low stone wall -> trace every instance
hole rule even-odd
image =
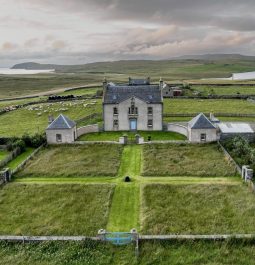
[[[174,123],[168,123],[167,126],[167,130],[171,132],[175,132],[183,135],[187,137],[188,137],[188,129],[185,125]]]
[[[99,132],[99,128],[98,124],[93,124],[95,125],[89,125],[81,127],[77,129],[77,137],[79,137],[85,134]]]
[[[29,156],[20,164],[13,170],[12,171],[12,175],[16,173],[24,167],[28,161],[32,159],[44,146],[45,145],[42,145],[38,148]]]
[[[70,143],[70,145],[79,145],[94,144],[118,144],[118,145],[122,144],[122,143],[115,141],[75,141],[74,143]]]

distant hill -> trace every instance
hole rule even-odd
[[[176,57],[171,58],[167,60],[124,60],[109,62],[98,62],[79,65],[68,65],[46,64],[41,64],[33,62],[28,62],[14,65],[12,68],[13,69],[42,70],[54,69],[57,71],[65,72],[72,71],[90,71],[93,69],[100,72],[110,70],[116,67],[115,71],[119,67],[124,65],[126,66],[135,67],[142,66],[149,63],[154,65],[157,64],[161,64],[163,65],[167,63],[171,63],[175,61],[182,61],[189,60],[202,61],[200,62],[207,61],[251,61],[255,60],[255,56],[247,56],[239,54],[206,54],[202,55],[187,55]]]
[[[205,54],[201,55],[185,55],[171,58],[171,59],[176,60],[201,60],[210,61],[229,60],[255,60],[255,56],[249,56],[238,54]]]

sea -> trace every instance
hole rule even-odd
[[[54,73],[55,71],[55,69],[43,70],[35,70],[19,69],[14,69],[4,68],[0,68],[0,75],[29,75],[45,73]]]

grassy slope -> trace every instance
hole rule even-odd
[[[180,144],[182,145],[174,144],[157,144],[153,145],[147,145],[143,146],[143,169],[142,174],[145,176],[197,176],[204,177],[215,176],[219,177],[236,175],[236,171],[233,165],[228,160],[224,159],[224,155],[216,144],[197,145],[193,144]]]
[[[184,234],[208,234],[245,233],[254,233],[255,217],[254,193],[249,193],[246,186],[238,185],[159,185],[154,185],[146,185],[143,190],[142,225],[142,232],[148,234],[167,234],[171,233]]]
[[[119,167],[121,154],[122,150],[122,146],[118,145],[104,145],[98,144],[96,145],[72,145],[50,146],[40,151],[36,159],[30,161],[25,169],[17,175],[20,177],[68,177],[102,176],[116,176]]]
[[[51,265],[61,264],[66,265],[80,265],[89,264],[106,265],[110,264],[117,265],[146,265],[150,264],[165,265],[213,265],[227,264],[244,265],[250,265],[254,264],[254,255],[255,247],[253,243],[249,242],[238,243],[232,242],[227,243],[217,242],[212,243],[208,242],[192,242],[188,243],[180,242],[161,242],[163,243],[149,242],[140,244],[140,253],[137,260],[134,254],[134,246],[115,247],[108,244],[97,243],[97,242],[86,241],[77,243],[56,243],[56,242],[37,244],[22,244],[0,243],[0,248],[1,264],[4,265],[10,264],[15,265],[25,265],[29,264],[40,265],[44,264]]]
[[[141,148],[138,146],[126,146],[123,151],[120,169],[118,174],[120,181],[117,185],[115,189],[108,222],[107,229],[110,231],[129,231],[133,228],[139,229],[139,208],[140,186],[136,182],[136,177],[140,175],[141,159]],[[133,182],[130,183],[124,183],[123,180],[125,176],[129,176]]]
[[[33,185],[17,184],[13,183],[7,185],[0,189],[0,234],[27,235],[95,235],[99,229],[106,226],[108,215],[108,211],[113,189],[113,185]]]
[[[69,66],[59,70],[58,73],[52,74],[43,74],[24,76],[0,76],[0,94],[2,98],[13,96],[19,96],[46,91],[58,88],[92,84],[100,84],[105,76],[110,80],[114,82],[121,81],[126,81],[129,76],[138,76],[142,77],[147,76],[151,76],[153,81],[158,81],[161,75],[166,81],[177,80],[194,79],[218,77],[229,77],[234,72],[239,72],[254,71],[255,65],[253,60],[229,60],[209,61],[192,60],[164,61],[127,61],[111,62],[90,64],[83,66],[77,66],[75,67]]]
[[[142,137],[144,137],[145,141],[149,138],[147,137],[150,136],[152,141],[153,140],[186,140],[186,137],[180,134],[172,132],[151,131],[145,131],[131,132],[122,131],[118,132],[104,132],[92,133],[81,136],[78,140],[85,141],[119,141],[119,137],[123,136],[124,134],[127,135],[129,140],[135,140],[135,135],[138,134]]]
[[[48,122],[48,115],[53,114],[55,118],[61,113],[68,116],[72,119],[78,119],[93,113],[101,112],[101,100],[83,100],[79,101],[58,103],[54,103],[40,104],[29,106],[25,108],[10,112],[0,116],[0,136],[21,136],[25,133],[33,134],[37,132],[42,132],[47,128]]]

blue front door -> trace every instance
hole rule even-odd
[[[130,119],[130,130],[132,131],[136,131],[137,129],[137,119]]]

